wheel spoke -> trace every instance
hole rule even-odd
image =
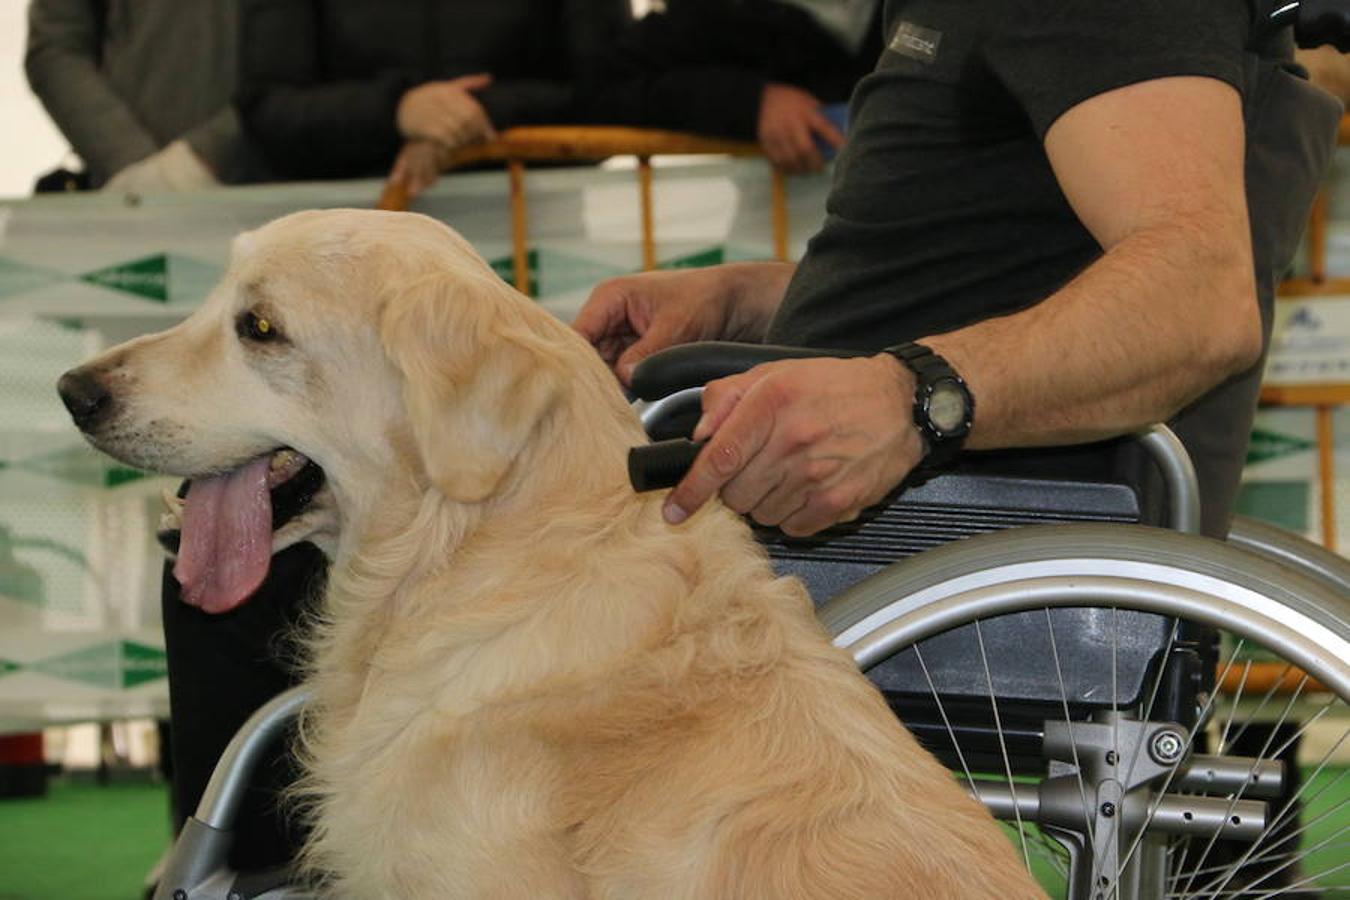
[[[1168,773],[1161,788],[1156,795],[1156,799],[1148,811],[1144,823],[1121,862],[1122,869],[1127,865],[1142,841],[1143,836],[1151,825],[1162,802],[1180,767],[1174,767]],[[1240,638],[1216,681],[1216,685],[1221,683],[1231,669],[1244,645],[1244,641]],[[1211,691],[1197,718],[1197,722],[1204,722],[1218,698],[1218,689]],[[1182,760],[1188,758],[1199,728],[1188,735],[1181,753]]]
[[[1076,742],[1073,736],[1073,724],[1068,705],[1067,691],[1057,646],[1051,610],[1047,607],[1045,611],[1051,650],[1057,676],[1068,737],[1087,829],[1090,846],[1095,846],[1095,817],[1092,813],[1093,805],[1089,802]]]
[[[1246,781],[1250,779],[1266,756],[1279,729],[1287,720],[1310,676],[1304,673],[1299,683],[1291,695],[1276,723],[1270,727],[1270,732],[1248,770]],[[1206,845],[1205,849],[1197,863],[1197,868],[1201,867],[1219,838],[1220,830],[1216,829]],[[1227,819],[1231,816],[1241,798],[1241,792],[1237,791],[1232,797],[1223,818]],[[1238,873],[1242,860],[1232,868],[1229,876],[1218,886],[1221,890]],[[1244,856],[1244,860],[1253,852],[1250,846]],[[1194,879],[1188,880],[1185,890],[1189,889]],[[1299,734],[1307,727],[1305,723]]]
[[[1013,797],[1012,804],[1025,864],[1030,870],[1030,863],[1025,831],[1016,799],[1016,786],[1013,779],[1011,766],[992,681],[992,677],[982,633],[980,621],[977,619],[974,624],[996,730],[1008,785]]]

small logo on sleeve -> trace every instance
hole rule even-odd
[[[895,30],[894,34],[888,45],[889,51],[926,63],[933,63],[936,59],[942,33],[907,21],[902,21]]]

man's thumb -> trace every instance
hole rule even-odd
[[[661,335],[653,330],[649,331],[627,348],[618,358],[615,363],[615,370],[623,384],[631,385],[632,374],[637,365],[649,356],[664,348],[668,342],[662,340]]]
[[[455,83],[465,91],[473,91],[480,90],[488,86],[492,83],[493,77],[490,73],[479,73],[464,76],[454,79]]]

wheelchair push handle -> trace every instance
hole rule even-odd
[[[828,357],[852,357],[870,355],[870,351],[825,349],[715,341],[706,341],[670,347],[643,360],[634,371],[631,383],[632,392],[642,401],[658,401],[684,391],[701,387],[709,381],[746,371],[760,364],[777,360]],[[636,492],[643,492],[673,487],[687,473],[703,444],[682,437],[630,448],[628,458],[629,481]]]
[[[630,389],[640,400],[653,401],[685,389],[701,386],[712,380],[744,372],[760,364],[777,360],[828,357],[842,358],[873,355],[876,351],[809,348],[778,345],[741,343],[724,341],[705,341],[674,346],[656,353],[639,363],[632,375]]]
[[[630,482],[636,493],[663,489],[675,486],[689,470],[704,443],[682,438],[677,438],[630,448],[628,456],[628,473]]]

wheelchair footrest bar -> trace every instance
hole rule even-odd
[[[1260,801],[1244,800],[1233,801],[1216,798],[1167,794],[1160,798],[1149,796],[1147,810],[1154,812],[1148,826],[1151,833],[1209,838],[1217,832],[1220,839],[1254,841],[1260,837],[1266,825],[1266,804]],[[1023,784],[1013,787],[1005,783],[978,780],[966,785],[972,796],[981,801],[995,818],[1006,821],[1020,820],[1082,833],[1087,831],[1081,796],[1076,792],[1057,791],[1056,799],[1043,801],[1040,785]],[[1137,807],[1143,810],[1142,797]]]
[[[1179,770],[1171,789],[1182,792],[1232,796],[1238,794],[1248,799],[1270,800],[1279,798],[1282,794],[1285,776],[1285,765],[1279,760],[1258,760],[1242,757],[1197,755],[1191,757]]]

